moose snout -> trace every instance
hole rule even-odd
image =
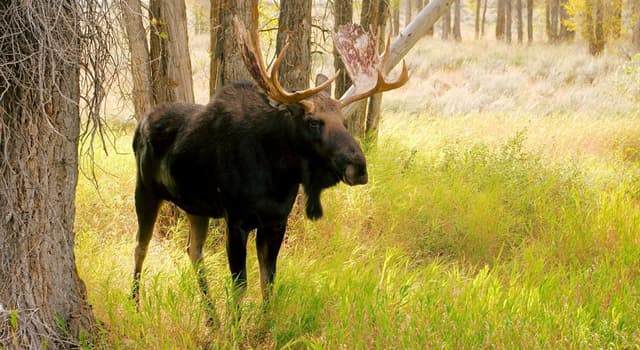
[[[368,175],[366,166],[364,163],[360,164],[355,164],[351,163],[345,168],[344,177],[343,181],[351,186],[358,185],[362,185],[368,183]]]

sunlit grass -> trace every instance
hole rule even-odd
[[[481,42],[468,45],[426,43],[418,49],[433,59],[415,73],[409,88],[386,96],[379,144],[366,150],[371,183],[356,187],[340,185],[322,193],[326,217],[314,223],[308,220],[295,208],[280,256],[274,297],[268,308],[262,304],[253,236],[248,243],[248,288],[239,322],[230,314],[229,277],[221,225],[212,222],[205,254],[208,280],[222,326],[209,329],[194,274],[185,251],[188,225],[181,220],[165,239],[152,239],[142,278],[140,311],[130,299],[136,224],[133,199],[135,175],[130,128],[116,135],[117,152],[96,155],[98,192],[86,178],[81,178],[77,191],[76,254],[79,272],[85,282],[94,313],[101,323],[103,337],[95,344],[95,348],[138,349],[257,348],[369,349],[490,348],[637,348],[640,341],[640,125],[637,102],[616,94],[615,75],[620,56],[591,59],[579,53],[569,58],[561,49],[542,47],[510,49]],[[561,95],[534,96],[535,87],[551,87]],[[525,82],[534,90],[521,91],[518,84]],[[443,82],[451,86],[430,95]],[[565,96],[584,96],[588,104]],[[459,88],[458,95],[446,93]]]

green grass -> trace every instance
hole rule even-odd
[[[135,217],[132,196],[135,165],[129,150],[130,134],[125,133],[116,140],[121,153],[98,157],[100,197],[90,183],[83,179],[78,187],[77,261],[97,318],[103,323],[103,339],[94,345],[99,348],[375,348],[619,348],[638,347],[640,322],[640,221],[638,164],[615,152],[562,159],[531,149],[527,133],[515,130],[509,138],[487,142],[471,137],[435,137],[430,146],[406,147],[412,140],[384,133],[377,148],[368,151],[371,177],[370,185],[352,188],[342,185],[323,194],[326,216],[318,222],[309,222],[298,213],[291,218],[289,233],[280,257],[274,300],[266,311],[261,304],[256,254],[249,248],[249,288],[243,306],[243,318],[237,323],[228,313],[229,276],[221,230],[214,223],[205,254],[209,280],[222,324],[218,329],[207,328],[195,277],[185,253],[187,225],[181,221],[168,238],[152,241],[143,276],[141,311],[137,312],[129,297],[133,259]],[[618,176],[598,176],[604,166]],[[606,120],[609,130],[616,130],[616,118]],[[428,127],[414,141],[430,136]],[[405,122],[410,129],[419,121]],[[487,123],[501,119],[486,116]]]
[[[221,222],[212,222],[205,253],[207,276],[221,323],[219,328],[208,328],[195,277],[185,251],[188,225],[181,220],[165,237],[152,240],[142,277],[140,311],[130,299],[136,221],[133,200],[135,174],[130,128],[118,128],[114,151],[96,155],[98,192],[86,178],[81,178],[77,191],[76,260],[102,333],[92,346],[103,349],[195,349],[204,348],[421,349],[534,348],[623,349],[640,347],[640,123],[636,78],[624,74],[632,63],[611,50],[604,57],[590,58],[576,45],[555,47],[544,45],[512,48],[483,41],[461,44],[432,40],[421,44],[408,59],[415,68],[408,87],[385,95],[384,115],[378,147],[366,150],[371,180],[366,186],[348,187],[342,184],[323,193],[325,217],[314,223],[304,218],[302,208],[294,208],[287,236],[279,257],[274,299],[266,309],[262,304],[253,237],[249,240],[248,287],[239,322],[230,313],[230,285]]]

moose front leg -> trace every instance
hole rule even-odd
[[[260,275],[263,300],[266,304],[269,300],[272,293],[274,280],[276,271],[276,266],[278,254],[283,240],[286,229],[286,219],[285,221],[277,225],[258,229],[256,237],[256,244],[257,252],[260,268]]]

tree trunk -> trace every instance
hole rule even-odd
[[[220,11],[221,0],[210,0],[210,17],[209,15],[210,23],[210,46],[209,50],[210,62],[209,87],[209,93],[210,97],[214,96],[216,91],[216,85],[219,67],[219,62],[215,54],[218,40],[218,33],[220,21],[219,17]]]
[[[441,35],[441,39],[443,40],[447,40],[449,39],[449,35],[451,32],[451,10],[452,9],[448,8],[442,17]]]
[[[400,31],[400,0],[391,0],[392,10],[391,9],[392,15],[392,34],[394,37],[399,35]]]
[[[351,84],[351,81],[339,55],[338,51],[334,48],[333,52],[334,58],[334,70],[340,72],[335,82],[334,95],[336,98],[343,95]],[[353,5],[352,0],[334,0],[334,10],[335,24],[334,31],[337,31],[340,25],[348,24],[352,22],[353,14]]]
[[[635,46],[636,50],[640,50],[640,1],[636,0],[633,5],[633,12],[635,15],[635,23],[632,30],[632,44]]]
[[[412,17],[412,1],[414,0],[404,0],[405,2],[405,27],[409,25],[411,23]]]
[[[516,6],[517,28],[517,39],[519,44],[523,44],[523,37],[524,33],[523,28],[523,21],[522,4],[522,0],[516,0]]]
[[[513,24],[512,17],[512,0],[504,0],[505,4],[505,39],[506,43],[510,44],[512,41],[512,22]]]
[[[585,5],[585,16],[586,36],[588,41],[590,54],[595,56],[600,54],[604,49],[606,42],[604,27],[604,5],[602,0],[586,0]]]
[[[610,3],[611,20],[610,29],[612,37],[618,39],[620,36],[622,28],[623,16],[622,17],[623,11],[623,5],[622,0],[612,0]]]
[[[218,76],[216,86],[223,86],[231,82],[242,80],[250,80],[251,77],[245,67],[238,48],[233,25],[233,16],[236,15],[243,21],[248,31],[257,31],[258,27],[258,0],[239,0],[235,1],[221,1],[220,8],[220,27],[218,33],[218,39],[216,47],[216,59],[219,64]]]
[[[475,15],[475,38],[477,41],[480,37],[480,22],[481,10],[481,6],[482,0],[477,0],[476,2]]]
[[[0,3],[4,27],[0,42],[3,52],[0,62],[0,72],[5,84],[0,104],[0,243],[0,348],[14,349],[25,348],[39,349],[80,347],[79,337],[88,337],[87,331],[93,328],[95,321],[86,298],[86,289],[76,270],[74,251],[74,204],[78,172],[78,155],[80,120],[79,104],[80,96],[79,73],[82,41],[91,40],[79,35],[83,12],[79,2],[72,1],[58,2],[24,0]],[[38,25],[26,22],[25,17],[38,21]],[[99,57],[92,62],[99,66]],[[81,6],[95,6],[92,2]]]
[[[428,29],[426,35],[429,36],[433,36],[434,34],[434,25],[431,25]],[[428,5],[430,0],[425,0],[423,8],[427,6]]]
[[[289,36],[289,47],[279,69],[278,73],[279,79],[285,89],[296,90],[301,90],[309,87],[310,67],[311,63],[310,46],[311,41],[310,37],[311,33],[311,1],[305,0],[281,0],[280,4],[279,27],[277,37],[276,52],[280,52],[285,44],[287,36]]]
[[[567,12],[566,7],[568,0],[560,0],[560,8],[559,12],[560,19],[559,36],[560,40],[564,41],[568,41],[573,39],[576,31],[571,30],[565,22],[570,19],[569,13]]]
[[[481,27],[481,35],[483,38],[485,34],[485,30],[486,16],[487,10],[488,4],[487,6],[488,0],[483,0],[485,1],[484,4],[482,16]]]
[[[370,97],[367,114],[365,132],[365,140],[367,145],[373,145],[377,142],[379,126],[381,117],[381,113],[382,93],[378,93]],[[375,32],[378,36],[379,53],[384,51],[386,42],[385,37],[387,20],[389,16],[389,10],[387,0],[376,0],[377,12],[376,21],[372,27],[375,28]]]
[[[154,25],[154,31],[151,36],[151,52],[154,96],[156,97],[156,103],[171,101],[177,101],[194,102],[192,75],[187,32],[186,9],[184,0],[150,0],[151,20]]]
[[[497,13],[496,18],[496,28],[495,33],[497,41],[503,40],[505,32],[505,18],[506,13],[505,8],[506,10],[505,1],[507,0],[498,0],[496,9]]]
[[[153,93],[151,81],[151,71],[149,63],[149,51],[146,36],[146,32],[143,25],[142,18],[140,0],[123,0],[120,4],[122,10],[127,36],[130,53],[130,62],[132,78],[132,96],[135,114],[135,118],[138,120],[144,116],[151,108],[153,104]]]
[[[454,5],[454,13],[453,30],[453,34],[454,38],[457,42],[462,40],[461,33],[461,0],[455,0]]]
[[[533,0],[527,0],[527,28],[528,42],[530,45],[533,41]]]

